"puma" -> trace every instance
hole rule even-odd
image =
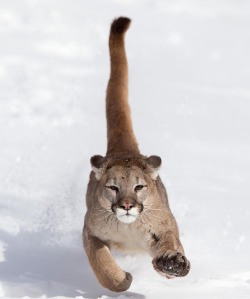
[[[155,270],[168,278],[181,277],[187,275],[190,269],[190,263],[184,255],[184,251],[180,241],[176,220],[170,210],[166,191],[158,173],[161,163],[161,158],[157,156],[146,157],[140,153],[133,131],[128,100],[128,67],[125,50],[124,39],[125,33],[132,21],[124,16],[114,20],[111,26],[109,42],[111,65],[111,71],[106,94],[107,138],[108,142],[106,156],[95,155],[91,159],[92,170],[88,184],[86,200],[87,210],[85,217],[83,232],[83,244],[90,264],[98,280],[104,287],[116,292],[126,291],[130,286],[132,281],[132,275],[122,270],[111,255],[111,249],[116,249],[125,252],[146,252],[152,256],[152,263]]]

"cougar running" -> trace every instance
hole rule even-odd
[[[181,277],[188,274],[190,267],[190,263],[184,255],[184,251],[180,241],[177,224],[170,210],[166,191],[158,173],[161,162],[161,158],[155,155],[147,157],[140,153],[136,139],[133,132],[128,101],[128,68],[125,50],[124,39],[125,33],[131,22],[129,18],[121,17],[114,20],[111,26],[109,42],[111,65],[111,71],[107,89],[106,98],[107,136],[108,141],[106,157],[96,155],[91,158],[92,170],[87,191],[87,211],[85,218],[83,233],[83,242],[91,266],[98,280],[104,287],[116,292],[126,291],[130,286],[132,281],[132,275],[124,271],[119,267],[110,252],[112,248],[126,252],[147,252],[153,257],[152,264],[155,270],[167,278]]]

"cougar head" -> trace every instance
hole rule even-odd
[[[155,188],[155,181],[158,175],[158,170],[161,164],[161,158],[157,156],[143,157],[138,158],[132,157],[121,158],[117,159],[105,158],[101,156],[93,156],[91,159],[92,170],[93,170],[98,181],[98,198],[101,205],[107,211],[114,214],[118,219],[120,221],[128,224],[134,222],[143,210],[144,206],[150,204],[149,200],[152,198],[151,194]]]

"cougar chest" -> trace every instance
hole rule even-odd
[[[120,251],[133,252],[142,252],[143,250],[142,241],[142,237],[141,233],[137,228],[135,225],[128,225],[120,224],[114,232],[114,230],[110,231],[107,242],[108,241],[112,249],[115,249]]]

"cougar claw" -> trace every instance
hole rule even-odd
[[[161,272],[161,274],[166,275],[168,279],[169,278],[180,277],[185,276],[189,273],[190,267],[190,263],[185,256],[184,256],[180,253],[179,252],[175,253],[168,252],[168,253],[154,259],[153,261],[153,265],[156,271]]]

